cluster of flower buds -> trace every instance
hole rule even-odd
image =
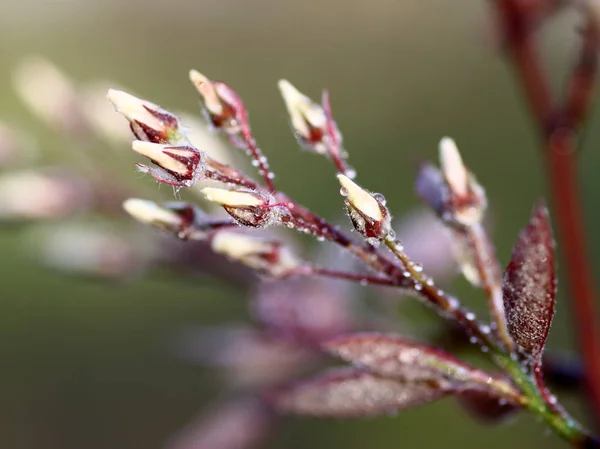
[[[346,197],[345,203],[347,207],[348,214],[356,230],[371,243],[375,243],[383,240],[392,233],[391,220],[391,216],[385,204],[385,200],[382,195],[370,193],[359,186],[346,176],[338,173],[337,177],[342,187],[341,190],[342,195]]]
[[[296,257],[288,246],[277,240],[249,235],[234,231],[223,230],[214,234],[210,240],[211,246],[214,252],[221,254],[234,261],[239,262],[262,273],[275,278],[281,278],[291,273],[296,269],[301,266],[301,261]]]
[[[291,83],[286,80],[279,80],[279,88],[287,108],[290,120],[291,126],[295,136],[302,147],[316,152],[323,155],[331,155],[332,148],[337,148],[341,147],[342,141],[342,136],[336,124],[333,120],[328,110],[329,108],[328,102],[324,101],[324,105],[319,105],[296,89]]]
[[[421,198],[447,223],[454,226],[468,226],[478,223],[482,220],[487,204],[485,192],[474,176],[465,166],[455,143],[451,138],[446,137],[441,140],[439,148],[441,171],[430,164],[426,164],[422,167],[416,182],[417,191]]]

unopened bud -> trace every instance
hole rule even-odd
[[[440,155],[440,161],[443,175],[449,190],[448,201],[448,205],[453,219],[460,224],[467,226],[480,222],[487,206],[487,200],[483,189],[466,167],[463,162],[455,142],[450,138],[446,137],[441,140],[439,149]]]
[[[202,176],[204,168],[203,155],[201,151],[194,147],[190,146],[174,146],[148,142],[146,141],[133,141],[132,146],[133,150],[151,160],[156,167],[151,168],[141,164],[136,164],[139,170],[154,177],[157,181],[180,187],[190,187]]]
[[[231,259],[242,263],[254,269],[274,277],[280,277],[285,275],[294,269],[300,266],[299,260],[295,257],[289,248],[278,241],[265,239],[236,232],[223,230],[216,233],[211,242],[211,246],[214,251]]]
[[[158,204],[152,201],[134,198],[129,198],[123,204],[124,210],[141,223],[148,224],[156,228],[173,234],[182,239],[186,240],[191,239],[196,240],[200,240],[206,237],[206,233],[202,229],[202,221],[206,221],[206,215],[195,206],[185,203],[174,203]]]
[[[291,83],[286,80],[280,80],[278,84],[280,91],[286,105],[290,119],[291,126],[295,136],[300,144],[304,147],[312,150],[320,154],[328,154],[331,143],[331,137],[329,133],[329,127],[328,118],[324,108],[296,89]],[[334,122],[333,127],[337,141],[341,143],[341,136]]]
[[[427,164],[422,167],[416,181],[416,188],[419,195],[445,222],[457,226],[470,226],[481,221],[487,205],[485,192],[473,175],[464,164],[454,141],[449,138],[443,138],[440,143],[439,152],[442,171],[431,165]]]
[[[66,76],[51,62],[42,58],[33,58],[23,61],[16,69],[14,76],[15,89],[27,107],[43,121],[63,132],[78,135],[84,134],[87,130],[87,126],[82,109],[78,92],[73,82]]]
[[[245,226],[254,227],[262,227],[270,224],[277,219],[280,212],[278,207],[270,204],[270,198],[260,193],[249,190],[232,190],[210,187],[205,187],[200,191],[206,196],[207,200],[220,205],[239,223]]]
[[[364,190],[345,175],[338,174],[337,177],[342,187],[342,193],[346,198],[345,202],[349,213],[350,218],[356,230],[364,237],[370,241],[378,241],[382,240],[390,234],[391,228],[391,218],[388,210],[381,200],[376,198],[376,195]]]
[[[246,119],[245,114],[245,108],[238,94],[229,86],[223,82],[210,80],[207,77],[195,70],[191,70],[189,76],[200,96],[203,111],[208,121],[217,129],[221,130],[229,136],[235,136],[240,133],[243,123]]]
[[[441,168],[447,183],[451,190],[454,194],[463,196],[468,193],[469,174],[464,164],[461,156],[454,140],[448,137],[444,137],[440,142],[439,147],[439,155]]]
[[[45,226],[35,230],[29,235],[31,252],[42,263],[48,267],[72,274],[115,279],[121,279],[139,273],[153,257],[154,248],[150,248],[141,244],[129,235],[116,235],[113,229],[107,229],[101,226],[86,224],[57,225]]]
[[[187,143],[187,139],[181,129],[178,118],[173,114],[167,111],[155,104],[138,98],[123,91],[111,89],[108,92],[107,97],[114,105],[117,111],[123,115],[130,123],[131,129],[137,139],[148,142],[174,145]]]
[[[89,187],[84,181],[67,173],[57,172],[28,170],[8,173],[0,177],[0,219],[9,220],[39,220],[61,218],[82,210],[89,206],[91,198]]]

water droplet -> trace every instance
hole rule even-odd
[[[404,271],[403,274],[404,277],[407,278],[411,277],[411,273],[408,271]]]
[[[421,291],[423,287],[422,284],[418,283],[415,283],[414,287],[416,291]]]
[[[487,353],[489,350],[490,349],[486,346],[481,346],[481,348],[480,348],[482,352]]]
[[[360,281],[360,285],[362,286],[366,286],[368,285],[368,281],[365,279],[361,279]]]
[[[342,187],[340,189],[340,194],[345,197],[346,196],[348,195],[348,192],[346,188]]]
[[[482,326],[481,327],[481,332],[484,334],[490,334],[491,332],[490,326],[484,325]]]
[[[388,237],[391,239],[395,239],[396,237],[396,233],[393,229],[390,229],[389,233],[388,231]]]
[[[255,159],[251,161],[251,165],[255,167],[258,167],[260,164],[261,163],[257,160]]]
[[[348,178],[353,179],[355,178],[357,174],[355,169],[351,167],[348,167],[346,170],[345,174]]]
[[[387,201],[384,195],[380,193],[374,193],[373,196],[381,205],[385,206]]]
[[[318,237],[317,235],[317,239],[320,243],[321,242],[325,240],[325,237],[321,235],[319,235]]]
[[[268,179],[273,179],[275,178],[275,174],[273,172],[269,172],[267,175]]]
[[[469,338],[470,343],[474,344],[477,343],[478,339],[475,337],[473,336]]]
[[[418,272],[422,272],[423,271],[423,267],[419,264],[415,263],[413,266],[414,271]]]
[[[475,320],[475,316],[472,312],[468,312],[465,316],[465,319],[469,321],[471,321]]]

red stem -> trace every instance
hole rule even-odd
[[[562,248],[571,293],[574,316],[579,344],[583,359],[585,376],[585,383],[588,393],[587,397],[596,417],[600,417],[600,338],[596,322],[595,300],[596,296],[593,278],[586,249],[586,241],[579,197],[579,189],[577,183],[577,171],[575,161],[572,152],[564,152],[573,149],[562,145],[548,152],[548,161],[550,180],[556,211],[556,216],[560,238],[563,243]]]
[[[598,38],[596,30],[591,24],[586,28],[579,60],[568,84],[564,106],[560,110],[554,106],[551,90],[538,53],[531,38],[530,20],[524,2],[520,0],[496,0],[510,55],[544,142],[551,193],[556,211],[559,238],[565,259],[568,282],[575,318],[575,328],[585,367],[586,384],[588,392],[587,398],[597,420],[600,419],[600,339],[596,324],[595,299],[596,295],[588,256],[583,217],[577,180],[577,170],[575,157],[576,147],[575,134],[582,124],[593,98],[593,89],[597,63]]]

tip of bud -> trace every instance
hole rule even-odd
[[[136,152],[146,157],[151,160],[157,165],[172,172],[179,173],[187,173],[188,171],[186,164],[177,160],[164,151],[170,148],[165,145],[142,141],[132,141],[132,149]]]
[[[142,104],[142,100],[126,92],[120,90],[114,89],[109,89],[106,96],[109,101],[114,105],[117,110],[127,116],[126,112],[130,111],[137,112],[141,108]]]
[[[285,79],[278,80],[278,87],[286,103],[289,101],[291,103],[300,99],[304,99],[305,97],[298,89]]]
[[[278,82],[278,86],[286,106],[290,119],[291,126],[298,140],[302,146],[322,154],[327,154],[329,143],[327,140],[328,132],[328,118],[322,106],[314,102],[307,96],[303,94],[287,80],[283,79]]]
[[[189,71],[189,78],[192,83],[197,86],[197,87],[206,82],[210,82],[209,78],[202,74],[196,70],[193,69]]]
[[[348,177],[342,174],[338,174],[337,178],[346,194],[347,199],[351,206],[358,211],[374,221],[380,221],[384,219],[380,204],[370,193],[363,189],[355,183]]]
[[[123,206],[124,209],[127,213],[140,222],[156,226],[159,225],[175,227],[181,225],[181,218],[173,212],[160,206],[155,202],[147,200],[135,198],[130,198],[124,201]]]
[[[228,190],[219,188],[209,187],[205,187],[201,191],[209,201],[228,207],[253,207],[265,205],[265,200],[250,192]]]
[[[452,138],[446,137],[441,139],[439,146],[439,154],[441,167],[444,176],[454,192],[459,195],[466,195],[468,191],[469,175],[456,144]]]
[[[191,81],[202,98],[206,109],[208,113],[214,116],[220,116],[223,112],[223,105],[214,83],[208,78],[206,76],[195,70],[190,70],[189,77]]]

